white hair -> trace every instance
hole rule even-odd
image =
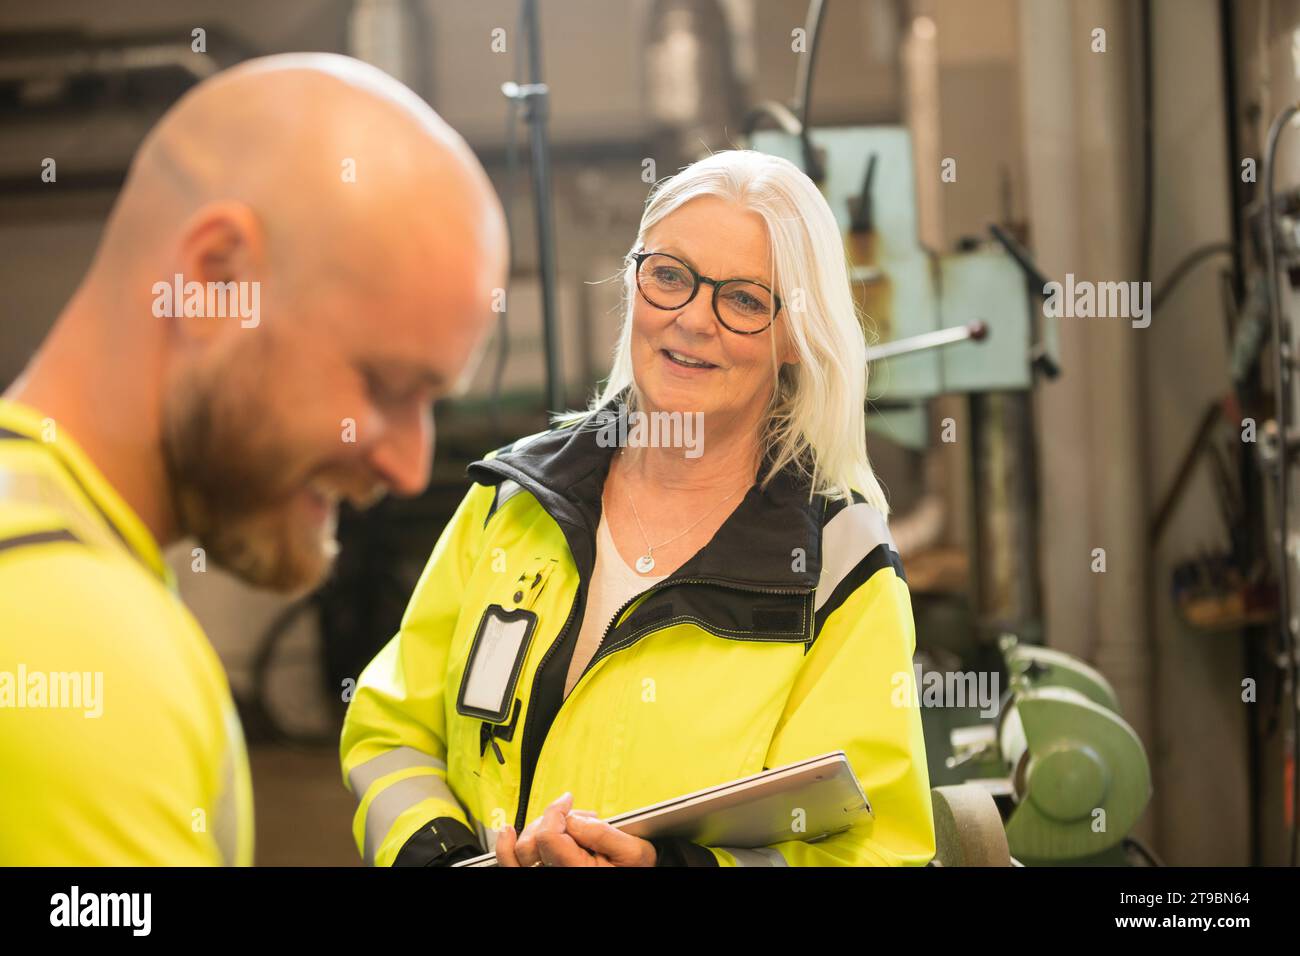
[[[829,205],[814,183],[789,160],[750,150],[727,150],[712,154],[658,184],[648,199],[632,252],[642,248],[648,230],[693,199],[708,196],[728,200],[761,215],[767,226],[772,256],[770,284],[782,301],[778,321],[784,321],[799,363],[781,365],[776,357],[776,335],[771,335],[775,386],[761,437],[761,451],[770,464],[762,485],[792,463],[816,493],[835,499],[851,498],[855,490],[884,515],[890,513],[886,497],[869,463],[865,438],[865,408],[867,388],[866,342],[862,322],[853,299],[842,237]],[[583,418],[627,392],[629,408],[639,404],[631,354],[632,319],[636,290],[631,264],[624,273],[625,314],[609,377],[586,413],[565,418]]]

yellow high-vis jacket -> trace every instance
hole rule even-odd
[[[253,852],[252,792],[244,740],[222,666],[208,640],[175,591],[175,581],[153,536],[63,426],[22,404],[0,399],[0,866],[160,866],[251,865]]]
[[[360,676],[342,731],[342,775],[359,803],[352,832],[365,861],[378,865],[444,865],[493,848],[498,830],[511,823],[518,832],[567,790],[576,806],[606,817],[828,752],[845,751],[872,806],[873,820],[813,843],[793,837],[758,850],[655,840],[660,865],[924,865],[934,856],[935,839],[920,713],[911,687],[915,632],[904,572],[881,513],[865,502],[813,498],[791,471],[778,474],[765,490],[755,484],[708,544],[670,577],[638,594],[614,616],[596,653],[567,697],[562,691],[580,628],[610,456],[592,429],[569,426],[524,439],[469,468],[474,484],[438,540],[397,633]]]

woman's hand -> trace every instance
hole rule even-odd
[[[572,794],[567,792],[550,804],[539,818],[528,824],[517,837],[513,828],[508,826],[499,834],[495,847],[499,867],[527,867],[543,865],[558,866],[594,866],[594,856],[578,845],[566,832],[566,819],[572,808]],[[583,815],[591,811],[578,811]]]
[[[657,856],[656,850],[650,842],[623,832],[592,814],[574,811],[567,817],[567,832],[577,844],[594,855],[594,862],[588,865],[629,867],[636,866],[655,867]]]
[[[526,826],[522,834],[516,835],[513,827],[505,827],[495,844],[498,865],[504,867],[539,866],[655,866],[656,855],[653,845],[646,841],[621,832],[597,817],[593,811],[572,809],[572,794],[566,792],[546,808],[541,817]]]

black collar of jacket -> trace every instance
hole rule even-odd
[[[764,490],[757,482],[704,548],[670,576],[669,580],[703,578],[763,586],[812,590],[817,584],[821,567],[821,535],[826,499],[815,495],[810,502],[808,486],[791,466],[775,475]],[[580,571],[585,577],[594,565],[595,534],[600,519],[603,489],[615,448],[601,446],[596,428],[569,424],[505,448],[492,457],[473,463],[467,471],[471,480],[491,486],[509,478],[528,490],[561,526]]]

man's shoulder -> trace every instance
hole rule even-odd
[[[212,683],[213,655],[197,623],[165,583],[123,550],[88,544],[65,529],[53,528],[0,539],[0,605],[5,608],[6,626],[0,630],[0,657],[33,661],[65,662],[82,671],[94,663],[112,668],[120,680],[193,690]]]
[[[0,738],[0,762],[24,784],[0,795],[0,814],[24,810],[25,830],[9,839],[4,850],[15,859],[36,864],[195,865],[221,861],[209,828],[193,829],[194,813],[215,814],[223,764],[232,754],[227,718],[232,706],[223,673],[201,630],[162,581],[129,556],[75,542],[62,541],[24,546],[0,554],[0,607],[5,608],[0,634],[0,707],[11,709]]]
[[[163,581],[124,549],[88,540],[78,528],[54,521],[28,520],[16,521],[0,519],[0,590],[17,603],[41,603],[49,612],[75,615],[106,614],[105,625],[120,615],[137,620],[151,610],[171,618],[177,615],[176,598]]]

